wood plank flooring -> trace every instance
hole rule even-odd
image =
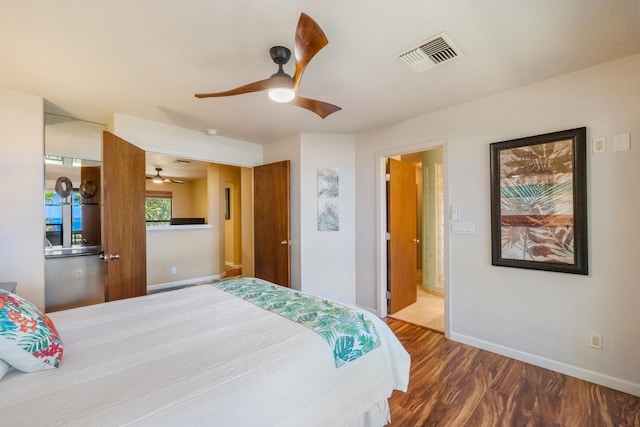
[[[391,411],[392,427],[419,426],[566,426],[577,427],[640,426],[640,398],[499,355],[445,339],[443,335],[418,326],[389,318],[384,319],[411,355],[412,360],[409,387],[406,393],[395,391],[389,400]]]

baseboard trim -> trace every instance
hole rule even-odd
[[[640,397],[640,384],[568,364],[507,347],[490,342],[478,339],[462,334],[451,332],[450,337],[451,340],[475,347],[547,369],[620,391]]]
[[[185,285],[198,282],[203,282],[207,281],[218,280],[224,277],[224,273],[218,275],[187,279],[178,281],[158,284],[148,285],[147,287],[147,291],[152,291]]]

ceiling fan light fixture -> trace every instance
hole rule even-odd
[[[162,170],[162,168],[160,168],[156,167],[155,169],[157,173],[156,174],[152,179],[152,182],[156,184],[162,184],[164,181],[163,177],[161,177],[160,173]]]
[[[269,90],[268,94],[270,99],[276,102],[285,103],[291,101],[295,96],[295,91],[290,88],[274,88]]]

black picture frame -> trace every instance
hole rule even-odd
[[[586,178],[586,127],[499,142],[490,143],[490,165],[492,265],[588,275],[587,195]]]

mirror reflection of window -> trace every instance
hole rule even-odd
[[[70,204],[71,210],[71,245],[82,245],[82,221],[81,198],[79,192],[73,191],[71,197],[71,203],[65,202],[53,189],[45,189],[44,193],[45,203],[45,220],[46,246],[59,246],[63,245],[63,206]]]

